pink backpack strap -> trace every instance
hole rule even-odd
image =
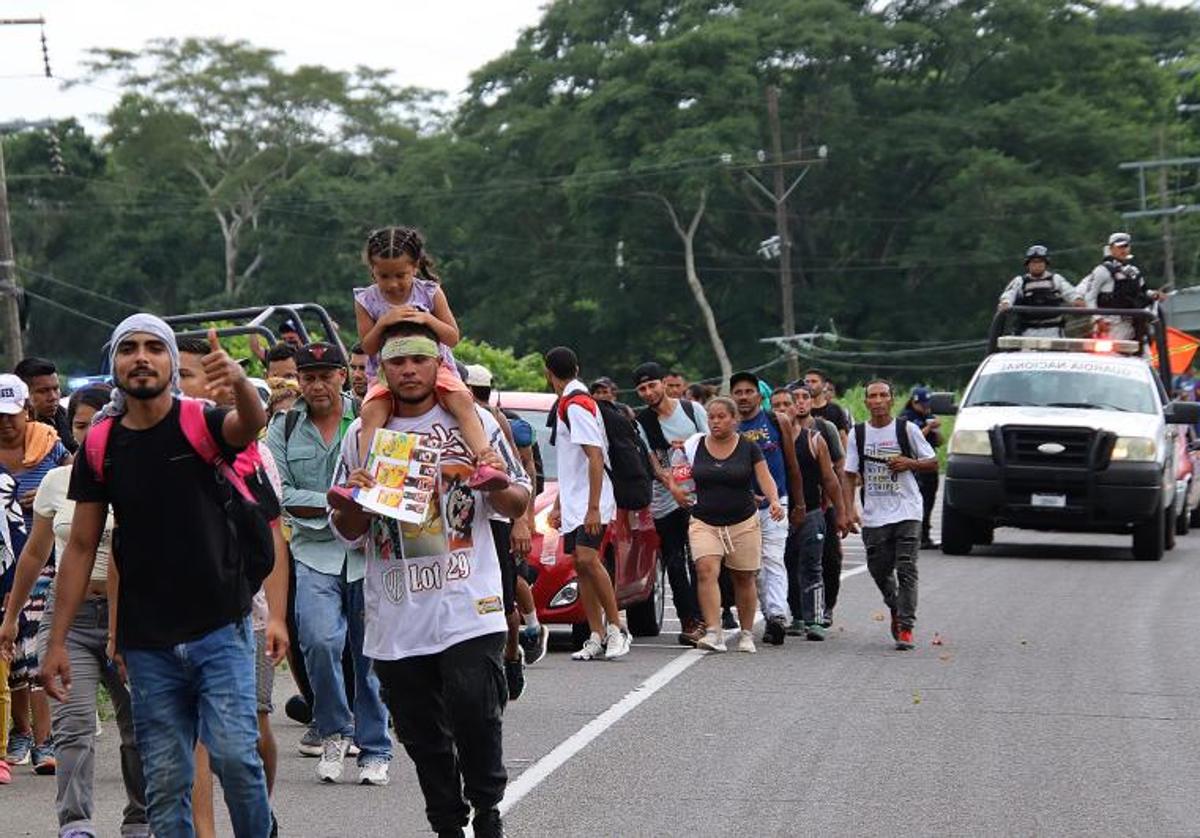
[[[106,416],[89,428],[84,441],[85,456],[92,471],[97,481],[103,483],[105,479],[104,470],[104,462],[108,441],[112,430],[113,420],[112,416]]]
[[[225,462],[217,442],[211,433],[205,417],[205,402],[196,399],[180,398],[181,409],[180,416],[181,429],[186,439],[203,461],[216,468],[225,478],[246,500],[254,502],[254,497],[244,479],[230,463]]]
[[[198,399],[180,398],[181,409],[180,418],[182,432],[193,448],[205,462],[215,466],[220,459],[220,450],[207,425],[205,417],[204,403]]]

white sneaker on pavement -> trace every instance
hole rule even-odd
[[[596,635],[594,634],[587,639],[579,650],[572,654],[572,660],[581,661],[586,661],[602,659],[604,656],[604,647]]]
[[[389,762],[383,758],[373,757],[366,760],[359,768],[359,780],[361,785],[387,786],[389,782],[388,770]]]
[[[723,630],[716,630],[708,629],[702,639],[698,641],[697,647],[706,651],[719,653],[727,651],[727,647]]]
[[[621,627],[610,625],[607,632],[604,656],[606,660],[614,660],[625,655],[630,651],[631,643],[631,638]]]
[[[740,630],[737,648],[738,652],[748,653],[752,654],[756,653],[756,646],[751,632],[746,630]]]
[[[342,777],[345,759],[350,742],[338,733],[323,739],[322,744],[322,756],[316,768],[316,772],[319,779],[324,782],[337,782]]]

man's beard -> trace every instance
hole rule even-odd
[[[128,397],[139,400],[150,400],[160,395],[167,389],[167,385],[164,384],[160,385],[155,385],[131,386],[127,385],[120,387]]]

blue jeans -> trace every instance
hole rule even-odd
[[[313,718],[321,738],[337,734],[353,738],[360,750],[359,765],[371,757],[391,760],[392,746],[387,727],[387,712],[381,699],[379,681],[363,652],[364,630],[364,614],[363,581],[347,582],[342,575],[321,574],[297,560],[296,565],[296,618],[300,644],[314,697]],[[353,716],[347,702],[342,667],[342,657],[348,638],[352,652],[355,680]]]
[[[166,649],[123,649],[131,689],[135,734],[145,773],[149,820],[156,838],[194,837],[191,807],[191,792],[194,775],[194,751],[197,735],[209,751],[212,770],[220,780],[235,835],[239,838],[263,838],[270,833],[271,817],[264,772],[257,748],[255,641],[249,616],[192,641]]]

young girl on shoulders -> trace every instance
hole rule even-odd
[[[361,344],[368,357],[368,378],[372,382],[362,408],[362,429],[359,441],[359,458],[365,463],[375,432],[385,427],[393,412],[393,402],[389,390],[376,380],[380,369],[379,356],[386,327],[401,321],[417,322],[429,327],[438,335],[442,354],[436,385],[438,403],[458,421],[466,445],[476,457],[476,469],[469,482],[472,488],[490,490],[508,485],[507,474],[481,460],[497,458],[491,448],[471,394],[459,376],[450,349],[460,341],[460,332],[420,233],[409,227],[387,227],[371,232],[365,247],[364,260],[370,270],[373,284],[354,291],[356,318]]]

